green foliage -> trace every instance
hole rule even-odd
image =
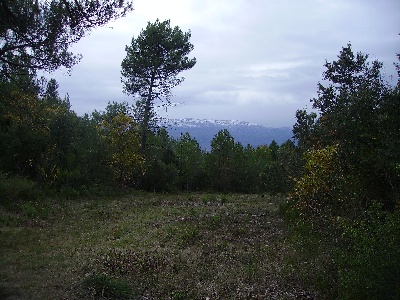
[[[324,84],[318,84],[318,97],[312,100],[314,109],[319,109],[319,117],[298,110],[294,133],[299,143],[300,150],[305,153],[303,174],[296,179],[294,188],[290,195],[287,214],[294,230],[294,250],[302,254],[297,260],[296,264],[305,280],[318,289],[329,298],[338,299],[396,299],[399,295],[399,252],[398,247],[400,235],[399,224],[399,194],[400,178],[397,167],[399,163],[398,148],[400,140],[398,121],[393,115],[399,113],[399,93],[397,87],[393,88],[386,83],[381,74],[382,65],[379,61],[368,62],[368,55],[360,53],[354,55],[350,44],[341,51],[337,61],[325,64],[326,70],[323,75]]]
[[[144,160],[142,156],[139,152],[140,149],[139,136],[137,125],[131,117],[122,113],[119,113],[112,117],[111,121],[104,119],[102,123],[99,125],[99,129],[109,148],[109,162],[110,166],[113,171],[114,178],[116,182],[126,186],[131,185],[136,181],[138,176],[142,171]]]
[[[126,47],[127,56],[122,62],[122,72],[124,89],[127,93],[132,95],[139,94],[140,97],[149,97],[152,101],[159,97],[168,97],[170,94],[170,89],[182,82],[183,78],[175,77],[182,71],[192,68],[196,62],[196,58],[190,59],[186,56],[193,50],[193,46],[189,41],[191,36],[190,32],[184,33],[178,26],[171,28],[169,19],[161,23],[158,18],[154,24],[149,22],[145,30],[142,30],[137,38],[132,38],[131,45]],[[150,80],[151,83],[146,82]]]
[[[338,145],[338,167],[341,168],[345,177],[351,178],[353,190],[347,190],[349,194],[355,193],[364,204],[377,200],[383,204],[386,209],[393,210],[395,203],[399,201],[400,176],[395,166],[400,162],[400,158],[397,151],[400,139],[398,123],[394,116],[399,113],[399,93],[397,88],[393,88],[386,83],[381,72],[382,64],[376,60],[369,63],[368,55],[360,53],[354,54],[350,44],[343,48],[337,60],[331,63],[325,62],[326,70],[323,74],[324,84],[318,83],[318,97],[312,100],[314,109],[319,110],[319,118],[314,122],[315,116],[308,115],[304,112],[298,116],[298,122],[294,128],[295,134],[299,140],[300,145],[307,144],[309,148],[323,148],[327,146]]]
[[[171,296],[172,300],[179,300],[190,299],[188,298],[193,297],[193,295],[189,296],[191,295],[189,294],[185,291],[173,291],[171,294]]]
[[[99,298],[120,299],[132,299],[133,295],[132,289],[130,285],[126,282],[117,278],[111,276],[100,274],[94,274],[85,279],[84,285],[93,290],[92,292],[94,297]]]
[[[41,201],[44,196],[44,191],[37,186],[36,182],[19,176],[8,176],[0,171],[0,206],[4,208],[9,212],[24,216],[29,219],[46,219],[49,215],[52,208],[48,205],[44,205]],[[3,221],[8,223],[13,221],[13,218],[7,217]]]
[[[290,195],[294,210],[298,211],[299,216],[303,219],[308,220],[319,226],[323,226],[320,230],[325,230],[324,228],[337,216],[342,216],[344,206],[350,200],[347,195],[343,195],[340,188],[346,185],[342,176],[338,159],[338,146],[329,146],[322,149],[310,150],[305,154],[305,171],[303,176],[296,180],[294,188]]]
[[[326,299],[398,299],[400,291],[399,287],[400,271],[399,265],[400,259],[400,251],[398,247],[400,240],[400,217],[398,212],[394,214],[383,211],[380,205],[375,204],[356,219],[351,219],[339,217],[335,220],[336,230],[324,227],[325,232],[317,231],[312,222],[298,222],[289,228],[287,262],[288,273],[291,273],[291,278],[297,278],[318,290]]]
[[[27,218],[32,219],[42,219],[44,220],[48,218],[51,212],[51,207],[37,201],[34,202],[30,201],[28,202],[24,202],[22,205],[22,213],[25,214]]]
[[[181,83],[185,79],[177,77],[180,72],[190,69],[197,63],[195,58],[189,59],[188,54],[193,50],[193,46],[189,41],[191,36],[190,32],[184,33],[178,26],[171,28],[169,20],[161,22],[157,19],[155,23],[148,23],[146,29],[142,30],[137,38],[132,38],[131,45],[126,47],[127,54],[121,63],[122,69],[121,73],[122,75],[123,91],[130,95],[138,96],[137,107],[140,112],[139,116],[143,118],[139,122],[142,126],[142,149],[145,153],[147,142],[147,136],[152,117],[154,117],[154,104],[156,100],[161,100],[165,98],[167,104],[169,104],[171,95],[171,89]]]
[[[176,141],[169,136],[165,129],[161,129],[154,133],[148,130],[148,146],[145,153],[141,146],[143,129],[137,122],[138,106],[131,106],[127,103],[109,103],[105,111],[95,111],[89,116],[79,117],[71,110],[68,97],[61,99],[58,93],[58,83],[53,79],[39,86],[33,74],[26,81],[15,75],[25,86],[17,86],[9,82],[2,83],[1,88],[5,91],[0,97],[0,126],[0,144],[3,151],[0,152],[0,169],[11,174],[29,178],[41,185],[55,189],[68,198],[87,195],[102,185],[106,191],[109,186],[137,187],[142,189],[154,191],[169,191],[184,190],[188,191],[207,190],[230,192],[261,192],[282,193],[288,190],[292,165],[293,144],[281,149],[276,143],[254,149],[249,146],[245,148],[235,141],[227,130],[217,134],[213,143],[213,150],[209,153],[202,151],[195,139],[186,134]]]
[[[201,199],[204,205],[205,204],[206,205],[209,201],[209,196],[204,194],[205,195],[202,195]]]
[[[287,193],[292,190],[295,182],[295,178],[299,178],[302,171],[302,166],[303,162],[302,151],[296,146],[292,140],[288,140],[280,146],[277,157],[277,161],[280,166],[281,176],[282,180],[279,192],[282,193]]]
[[[228,201],[228,196],[224,194],[220,196],[220,200],[222,205],[227,203]]]
[[[194,225],[187,225],[182,228],[177,231],[179,232],[174,232],[174,238],[178,239],[179,244],[183,247],[187,247],[194,244],[198,239],[201,233],[198,226]]]
[[[103,184],[110,182],[104,174],[107,170],[98,162],[105,161],[104,141],[102,143],[94,122],[86,117],[81,118],[71,111],[68,98],[62,100],[58,95],[57,89],[58,83],[54,80],[50,80],[43,95],[35,94],[40,88],[27,90],[8,82],[0,84],[3,91],[0,97],[0,109],[2,113],[0,117],[1,128],[0,133],[0,145],[2,149],[0,153],[0,169],[11,174],[29,178],[42,185],[46,185],[56,189],[67,186],[76,189],[93,184],[101,179]]]
[[[383,211],[380,205],[373,205],[360,220],[352,221],[342,221],[343,230],[345,238],[349,241],[347,250],[343,252],[338,249],[337,257],[339,268],[339,285],[338,290],[340,299],[398,299],[400,295],[400,250],[398,246],[400,243],[400,218],[399,211],[393,214]]]
[[[244,172],[244,149],[240,143],[235,143],[234,139],[231,135],[228,130],[224,129],[217,133],[211,142],[211,151],[207,157],[207,171],[211,186],[216,190],[225,192],[228,191],[241,191],[242,183],[240,180]]]
[[[2,150],[0,153],[0,164],[2,170],[23,176],[31,176],[35,174],[35,163],[39,158],[41,150],[46,138],[47,129],[44,125],[43,105],[34,94],[26,93],[21,89],[17,88],[11,84],[5,83],[1,85],[3,91],[0,95],[0,108],[1,112],[0,119],[1,128],[0,135],[0,147]]]
[[[305,110],[296,110],[296,122],[293,128],[293,136],[297,141],[299,149],[305,150],[310,147],[313,143],[312,139],[312,135],[317,115],[315,112],[309,113]]]
[[[8,1],[1,2],[0,9],[1,28],[0,33],[0,72],[2,76],[8,77],[17,72],[18,69],[29,69],[34,70],[38,69],[52,71],[62,66],[69,69],[80,60],[80,55],[76,56],[68,51],[69,46],[77,42],[95,28],[123,16],[133,9],[131,2],[118,0],[108,1],[60,1],[56,0],[50,1],[18,0]]]
[[[294,179],[298,174],[301,169],[301,162],[300,153],[292,141],[288,141],[279,146],[273,141],[270,146],[265,145],[254,148],[247,146],[244,150],[242,158],[242,162],[239,176],[239,186],[242,192],[272,193],[270,194],[287,193],[292,188]]]
[[[177,183],[181,190],[196,190],[204,187],[203,183],[205,175],[204,164],[204,156],[197,141],[190,136],[189,133],[186,133],[181,135],[180,139],[174,144],[174,153],[176,157],[177,161],[178,174]]]
[[[312,100],[314,108],[320,110],[320,118],[314,123],[314,117],[303,112],[298,114],[298,122],[294,129],[301,144],[310,147],[305,157],[305,175],[298,181],[293,197],[297,199],[298,204],[313,210],[313,217],[318,217],[331,210],[330,215],[342,215],[344,207],[356,216],[360,209],[367,208],[372,201],[379,201],[388,210],[392,211],[399,200],[400,175],[395,167],[399,162],[398,151],[393,146],[398,145],[400,138],[397,127],[387,126],[387,121],[396,122],[391,116],[398,106],[399,96],[397,89],[392,89],[385,82],[380,72],[382,64],[377,61],[368,62],[368,56],[361,53],[354,55],[349,44],[342,49],[337,61],[325,64],[326,70],[322,76],[327,85],[318,84],[318,98]],[[308,120],[306,126],[300,120]],[[388,136],[392,137],[392,142],[388,142]],[[311,201],[321,207],[314,205],[309,205]],[[389,145],[390,151],[386,150]]]
[[[16,176],[10,177],[0,171],[0,204],[8,206],[13,206],[16,202],[23,201],[35,201],[40,195],[40,191],[37,187],[36,183],[33,181],[22,177]]]
[[[330,229],[322,235],[316,233],[312,224],[308,222],[298,222],[298,219],[290,219],[289,225],[287,229],[287,238],[285,246],[285,262],[282,266],[284,275],[286,274],[288,282],[292,280],[301,282],[305,285],[319,292],[320,299],[338,299],[338,276],[337,261],[335,258],[336,251],[342,251],[342,254],[345,255],[345,249],[340,249],[334,241],[335,237]]]
[[[139,186],[144,189],[150,191],[156,191],[158,192],[163,191],[170,192],[178,188],[175,184],[178,173],[176,162],[176,157],[174,153],[174,141],[169,136],[165,129],[161,128],[156,134],[151,134],[149,137],[147,152],[144,167],[145,172],[141,177]]]
[[[267,190],[266,186],[268,183],[266,180],[268,166],[272,163],[271,151],[266,144],[265,146],[260,146],[255,149],[249,146],[245,148],[246,169],[245,171],[246,185],[253,188],[247,192],[262,192]]]

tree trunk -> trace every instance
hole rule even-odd
[[[145,104],[144,113],[144,117],[142,126],[142,137],[141,150],[142,154],[145,154],[147,146],[147,140],[148,134],[149,124],[152,96],[152,91],[156,73],[153,70],[152,75],[150,82],[150,85],[147,97]]]

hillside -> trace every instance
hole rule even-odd
[[[269,145],[274,139],[279,145],[292,138],[292,128],[288,127],[282,127],[276,128],[268,127],[247,122],[231,120],[220,120],[200,119],[186,118],[184,119],[164,119],[161,125],[165,127],[170,135],[175,138],[179,138],[181,134],[188,132],[191,136],[197,140],[201,148],[206,150],[210,150],[210,144],[212,139],[220,130],[227,129],[236,141],[241,143],[244,147],[249,144],[254,147],[262,145]]]

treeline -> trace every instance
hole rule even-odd
[[[0,140],[1,146],[0,167],[3,174],[28,178],[45,187],[57,190],[73,190],[77,193],[84,193],[105,187],[112,188],[125,187],[159,192],[186,191],[253,192],[284,193],[289,191],[300,167],[300,158],[298,149],[291,140],[279,146],[276,142],[256,148],[238,144],[226,129],[217,133],[211,143],[211,151],[207,152],[201,149],[196,140],[187,133],[183,133],[177,140],[170,137],[164,128],[153,127],[148,132],[148,145],[145,153],[140,149],[141,128],[135,118],[137,114],[135,107],[125,103],[111,103],[102,111],[94,111],[91,115],[79,116],[71,109],[68,97],[62,99],[57,92],[58,84],[54,79],[47,82],[39,81],[35,75],[14,76],[11,81],[1,82]]]

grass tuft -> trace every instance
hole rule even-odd
[[[133,292],[130,285],[126,282],[120,279],[110,276],[102,274],[93,274],[86,279],[83,284],[85,288],[87,288],[92,297],[96,299],[102,299],[106,298],[117,299],[133,299]]]

